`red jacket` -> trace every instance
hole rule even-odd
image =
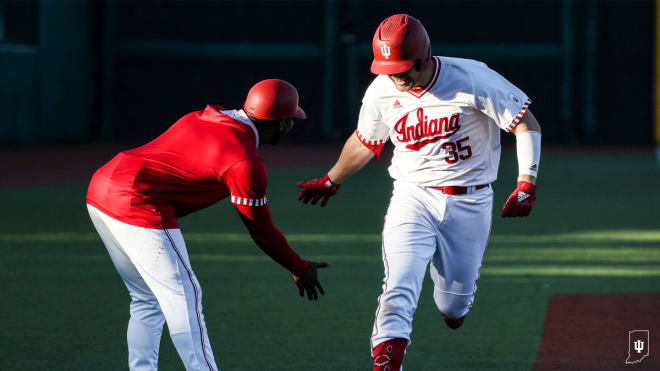
[[[191,113],[181,118],[164,133],[144,146],[120,153],[93,175],[86,198],[87,202],[109,216],[128,224],[146,228],[178,228],[178,218],[211,205],[229,195],[255,242],[272,258],[298,276],[308,269],[307,263],[291,250],[285,238],[273,224],[266,198],[267,175],[264,163],[257,151],[258,135],[256,129],[249,120],[230,116],[219,112],[220,106],[207,106],[204,110]]]

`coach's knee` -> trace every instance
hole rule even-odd
[[[160,307],[155,297],[146,295],[141,295],[131,294],[130,313],[132,318],[138,321],[156,323],[164,321],[164,318]]]

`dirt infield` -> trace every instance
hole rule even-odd
[[[534,371],[560,370],[564,371],[617,370],[660,370],[660,295],[627,295],[625,296],[555,296],[550,301],[544,327],[542,340]],[[650,344],[650,354],[639,363],[633,364],[625,364],[628,354],[628,330],[649,330]]]

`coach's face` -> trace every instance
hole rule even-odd
[[[294,125],[294,118],[286,118],[284,119],[271,121],[264,125],[264,130],[259,134],[264,136],[264,142],[268,144],[273,144],[275,145],[281,142],[281,141],[288,133],[292,129]]]

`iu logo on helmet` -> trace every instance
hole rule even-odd
[[[389,46],[387,45],[383,45],[379,48],[381,49],[381,53],[385,59],[388,59],[391,54],[391,50]]]

